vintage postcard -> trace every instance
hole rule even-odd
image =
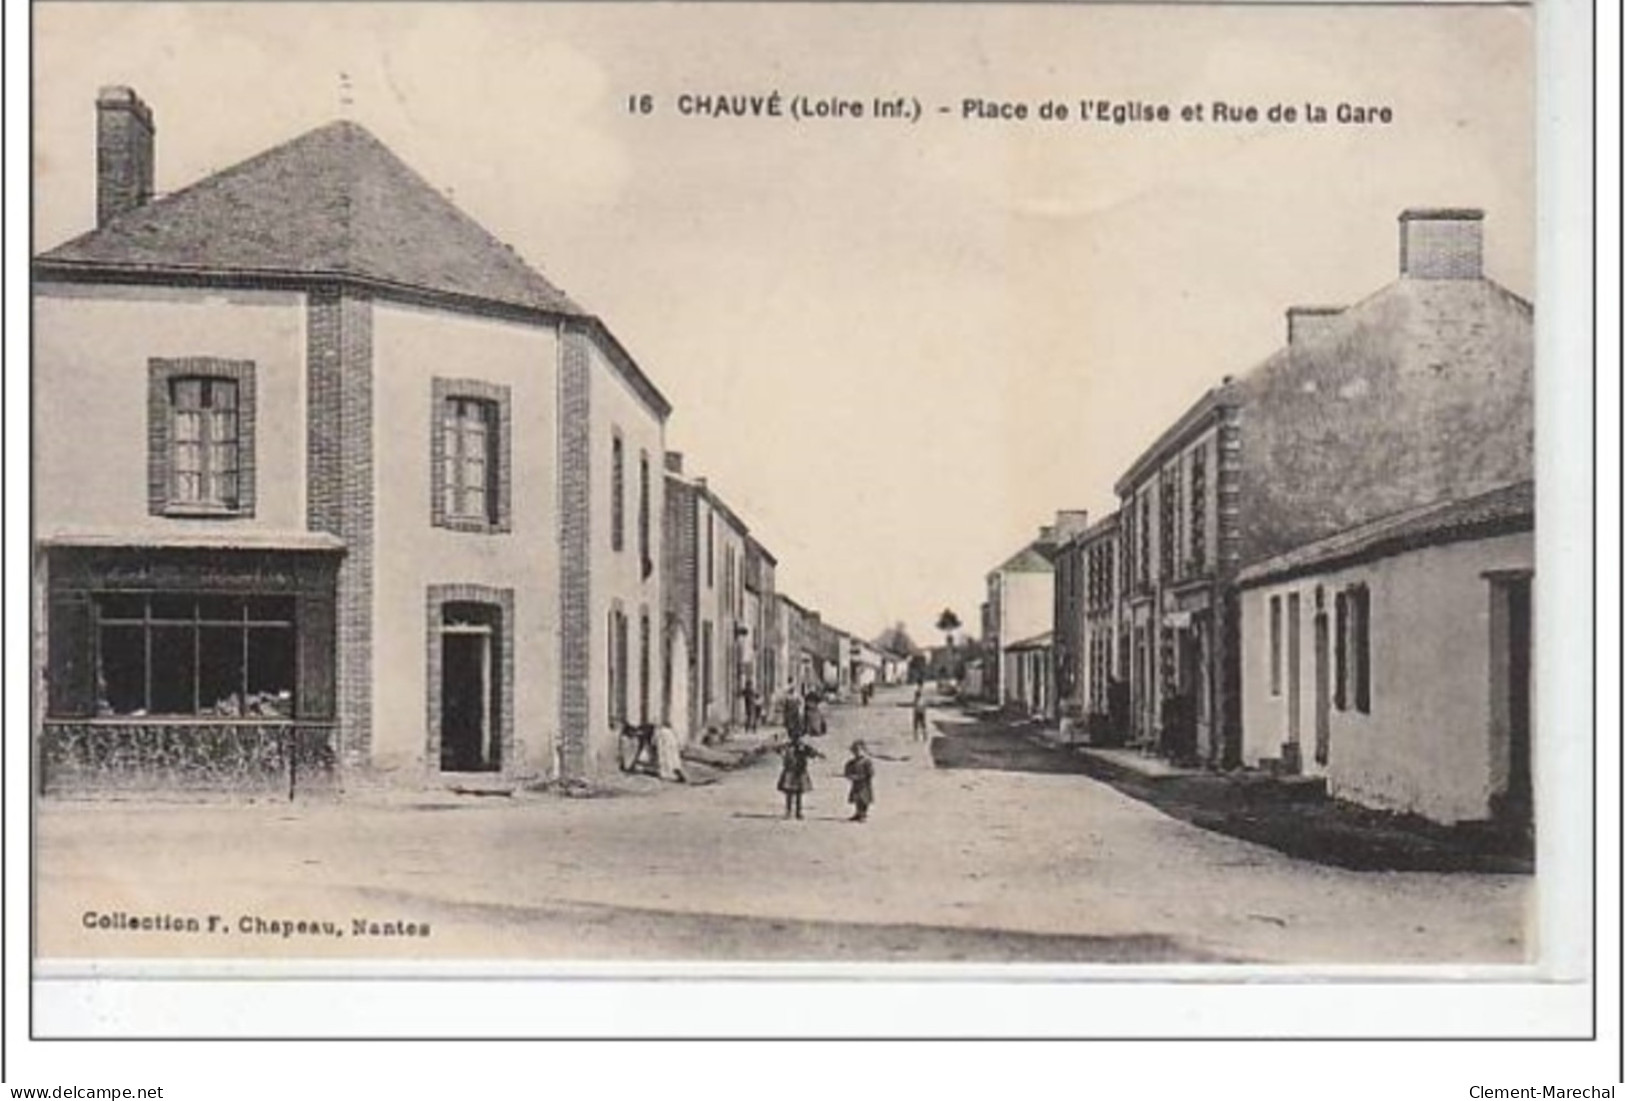
[[[33,960],[42,982],[96,975],[728,975],[1229,976],[1584,977],[1584,833],[1590,725],[1562,705],[1583,674],[1556,661],[1544,525],[1585,471],[1545,455],[1540,405],[1565,369],[1537,356],[1536,13],[1525,5],[44,3],[33,7],[32,456]]]

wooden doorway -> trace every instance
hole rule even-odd
[[[440,769],[447,772],[484,772],[501,770],[500,740],[497,735],[498,678],[496,609],[480,604],[449,603],[444,606],[440,633],[441,663]]]
[[[1287,656],[1286,661],[1287,687],[1287,743],[1293,747],[1292,756],[1301,769],[1301,617],[1300,597],[1296,591],[1287,595],[1286,608]]]
[[[1517,828],[1528,829],[1532,824],[1532,703],[1533,669],[1532,577],[1527,572],[1490,575],[1491,597],[1490,670],[1492,750],[1502,763],[1504,779],[1493,810],[1497,818]]]
[[[1330,657],[1328,617],[1324,611],[1317,611],[1313,622],[1314,644],[1314,721],[1315,737],[1314,760],[1317,765],[1324,766],[1329,763],[1330,739]]]

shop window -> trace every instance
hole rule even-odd
[[[99,594],[94,600],[96,623],[96,714],[104,716],[189,716],[223,718],[281,718],[292,717],[297,659],[293,600],[289,598],[248,598],[155,593],[151,594]]]

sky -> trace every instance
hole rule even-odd
[[[974,630],[986,573],[1029,541],[1059,508],[1111,511],[1114,481],[1208,387],[1261,361],[1284,341],[1287,306],[1357,302],[1397,276],[1397,214],[1418,205],[1484,208],[1486,273],[1526,298],[1534,295],[1533,19],[1527,8],[933,4],[74,4],[35,4],[35,245],[42,250],[90,228],[94,220],[94,95],[102,84],[134,86],[157,116],[157,190],[172,191],[336,117],[351,117],[608,325],[675,406],[666,437],[779,558],[779,587],[842,628],[870,637],[897,620],[923,643],[946,606]],[[865,118],[702,117],[679,112],[679,95],[769,96],[862,101]],[[1212,105],[1380,105],[1393,111],[1389,124],[1213,122]],[[1168,104],[1175,120],[1115,126],[1076,119],[1080,99]],[[1028,106],[1028,119],[963,117],[966,98]],[[873,100],[900,97],[923,108],[919,121],[872,118]],[[1046,100],[1068,105],[1068,120],[1036,118]],[[1200,104],[1204,121],[1179,122],[1180,107]],[[628,102],[645,93],[655,108],[641,115]]]

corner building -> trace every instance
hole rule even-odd
[[[330,123],[164,197],[153,198],[153,113],[130,88],[104,88],[98,100],[98,226],[34,258],[38,750],[43,789],[280,785],[292,761],[309,781],[382,779],[418,783],[475,777],[498,783],[590,776],[612,762],[619,724],[644,716],[660,659],[662,460],[668,403],[602,321],[569,299],[355,123]]]

